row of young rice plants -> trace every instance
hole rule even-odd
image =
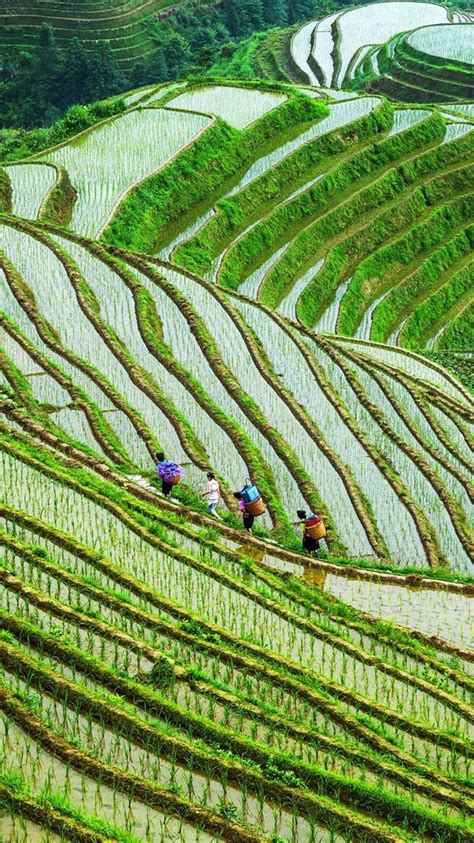
[[[343,456],[344,462],[360,487],[365,499],[369,501],[382,541],[387,547],[388,555],[401,564],[417,558],[424,559],[424,551],[412,519],[394,491],[339,415],[331,402],[320,387],[305,360],[286,331],[260,310],[247,303],[239,303],[239,309],[264,346],[276,371],[281,372],[283,381],[298,402],[303,404],[319,428],[318,436],[331,443],[331,447]],[[391,517],[395,510],[401,530],[394,535],[391,525]]]
[[[190,241],[179,246],[174,256],[175,261],[202,272],[208,266],[202,262],[209,251],[209,258],[216,257],[229,236],[234,236],[265,209],[271,211],[282,198],[297,194],[295,190],[307,182],[310,174],[320,175],[319,171],[327,169],[327,159],[345,152],[351,145],[351,130],[357,128],[361,138],[369,138],[380,130],[379,122],[386,118],[386,107],[376,108],[381,102],[375,98],[365,98],[360,100],[333,104],[327,117],[315,123],[313,127],[255,162],[236,185],[217,205],[216,213],[197,233]],[[201,250],[205,250],[204,255],[200,257]]]
[[[453,497],[451,504],[441,495],[443,503],[441,509],[444,517],[444,507],[447,506],[448,511],[456,526],[456,532],[461,534],[460,538],[464,545],[464,547],[468,547],[467,540],[463,541],[463,522],[467,516],[470,510],[470,499],[468,496],[468,489],[464,487],[469,485],[467,478],[459,477],[455,477],[449,470],[450,466],[445,464],[441,465],[437,464],[434,458],[427,451],[422,451],[420,466],[423,470],[424,461],[438,472],[442,481],[435,484],[438,494],[443,487],[442,483],[448,488],[449,492]],[[397,433],[401,432],[404,437],[409,448],[405,448],[411,458],[417,462],[417,456],[413,449],[413,444],[418,449],[418,443],[410,430],[409,431],[404,424],[401,430],[396,427]],[[270,347],[268,329],[268,317],[264,318],[264,314],[260,311],[259,315],[254,320],[253,325],[262,340],[262,327],[266,322],[267,328],[267,332],[264,340],[267,348]],[[385,413],[390,423],[393,424],[393,419],[396,419],[395,424],[399,421],[400,408],[398,406],[394,408],[390,407],[385,400]],[[280,356],[278,360],[279,368],[285,368],[285,362],[289,360],[289,351],[290,346],[286,343],[285,347],[279,349]],[[384,449],[383,438],[378,437],[375,442],[378,452],[384,454]],[[304,400],[306,395],[313,394],[313,389],[309,389],[307,383],[300,397]],[[353,395],[351,405],[358,408],[358,400],[357,396]],[[253,312],[251,305],[245,305],[245,311],[248,319],[248,314]],[[464,508],[465,514],[458,517],[458,509],[459,505]],[[275,354],[275,342],[271,343],[271,353]],[[384,407],[380,400],[373,402],[378,407]],[[271,325],[271,334],[273,338],[275,327]],[[347,447],[342,450],[345,455],[349,452]],[[297,383],[304,382],[304,378],[300,377]],[[429,469],[424,469],[424,473],[430,475]],[[377,523],[381,523],[380,515],[377,519]],[[386,431],[379,431],[385,437]],[[378,428],[377,423],[374,422],[376,430]],[[451,535],[453,531],[453,526],[451,523]],[[332,428],[333,422],[331,422],[331,430]],[[373,498],[368,498],[371,502]],[[472,489],[470,493],[472,496]]]
[[[73,437],[75,442],[88,442],[93,451],[101,451],[118,465],[124,464],[131,468],[135,466],[148,466],[150,457],[144,442],[139,438],[130,421],[122,411],[114,408],[101,410],[65,371],[33,345],[9,318],[3,315],[0,319],[3,345],[9,352],[12,359],[18,359],[18,354],[23,353],[34,368],[26,377],[31,387],[32,396],[43,406],[34,408],[41,413],[43,423],[48,419],[50,423],[57,421],[56,414],[70,410],[82,412],[86,426],[82,431],[83,436]]]
[[[45,159],[63,166],[67,171],[78,195],[72,214],[71,227],[79,233],[95,237],[106,223],[127,190],[133,185],[149,176],[166,163],[210,125],[210,118],[201,115],[174,111],[166,109],[135,109],[105,123],[50,153]]]
[[[71,596],[71,589],[70,585],[71,581],[71,577],[66,573],[55,567],[41,558],[40,558],[35,562],[35,566],[47,573],[46,580],[51,583],[51,576],[55,577],[59,576],[59,579],[68,583],[68,588],[62,593],[59,587],[55,596],[70,604],[76,605],[76,598]],[[90,592],[96,593],[98,589],[86,587],[84,597],[84,601],[80,600],[81,588],[84,589],[84,585],[80,582],[74,584],[78,590],[79,605],[85,601],[86,605],[86,609],[89,613],[98,609],[100,610],[99,615],[95,615],[103,620],[108,620],[117,623],[117,620],[114,621],[114,613],[111,614],[107,607],[105,608],[100,606],[100,601],[98,606],[95,600],[91,603]],[[90,577],[91,570],[90,567],[85,569],[78,559],[70,555],[70,553],[66,554],[61,550],[61,557],[63,562],[66,566],[66,570],[73,571],[75,572],[74,577],[80,572],[86,576],[86,581],[89,585],[97,581]],[[7,545],[16,551],[17,547],[17,542],[11,540],[4,536],[4,544]],[[37,575],[35,578],[35,574],[30,572],[27,577],[28,580],[34,584],[37,584]],[[322,628],[320,634],[327,639],[332,636],[327,634]],[[340,639],[339,644],[344,649],[345,645],[347,651],[348,645],[341,640]],[[133,628],[127,627],[127,630],[133,634],[135,634],[136,626]],[[57,557],[58,553],[58,549],[53,546],[53,552]],[[15,512],[11,512],[8,517],[15,519]],[[404,675],[408,682],[413,681],[406,674]],[[104,561],[101,565],[107,572],[107,568]],[[16,562],[14,569],[18,572],[19,568]],[[123,601],[123,591],[118,595]],[[338,643],[333,634],[332,639],[338,644]],[[349,652],[354,649],[349,646]],[[22,518],[18,512],[18,518]],[[109,591],[109,597],[113,593]],[[296,617],[294,622],[298,623]],[[93,568],[91,573],[95,573]],[[127,611],[127,606],[125,606],[125,610]],[[52,547],[48,544],[48,548]],[[33,576],[33,580],[31,580],[31,576]],[[128,604],[128,608],[130,611],[130,607]],[[150,610],[147,606],[147,610],[150,611]]]
[[[49,164],[20,164],[4,168],[11,183],[12,194],[11,199],[11,211],[14,215],[30,219],[34,219],[38,217],[42,205],[48,192],[56,181],[57,175],[55,168]]]
[[[166,270],[166,274],[192,304],[206,324],[222,354],[224,360],[239,382],[244,385],[250,397],[260,406],[264,406],[266,418],[282,435],[287,443],[291,442],[296,461],[307,467],[313,477],[332,477],[323,489],[318,486],[318,492],[325,501],[339,535],[351,536],[355,553],[371,553],[371,548],[342,481],[327,458],[296,418],[259,369],[249,350],[248,344],[232,317],[223,305],[223,300],[216,298],[212,290],[177,271]]]
[[[159,704],[159,702],[160,698],[155,694],[148,691],[146,694],[146,698],[148,703],[148,707],[153,705],[153,697],[155,697],[155,708],[157,703]],[[167,742],[169,746],[170,742],[173,747],[172,741],[172,737],[170,741],[170,731],[168,728],[167,733],[168,740]],[[249,792],[246,788],[246,801],[248,800],[247,805],[251,800],[251,796],[249,796]],[[151,739],[152,737],[150,733],[152,731],[148,728],[144,727],[143,732],[146,729],[147,732],[150,737],[149,738],[151,744]],[[227,784],[228,789],[226,791],[226,796],[231,792],[231,788]],[[321,838],[317,837],[316,838],[312,837],[307,838],[309,839],[326,839],[325,835]],[[95,661],[94,667],[97,672],[98,665],[97,660],[95,660]],[[162,741],[161,747],[166,746],[166,738]],[[159,727],[158,723],[155,719],[153,722],[153,726]],[[44,643],[46,639],[45,635],[41,636],[41,632],[40,634],[40,639],[41,641],[41,637],[43,638],[43,642],[41,643]],[[69,690],[73,692],[74,694],[74,690],[70,683],[69,682]],[[270,775],[270,771],[271,769],[269,766],[268,770],[265,771],[267,775]],[[179,743],[176,741],[173,748],[179,747]],[[25,657],[23,654],[20,656],[20,660],[22,658],[24,663],[25,661]],[[249,770],[248,774],[247,772],[247,777],[251,777],[251,770]],[[56,648],[61,646],[60,642],[59,645],[56,639],[56,641]],[[11,652],[12,648],[8,648],[10,649],[9,657],[11,658],[12,653]],[[229,770],[229,764],[226,765],[226,763],[224,760],[223,765],[224,766],[225,764]],[[256,753],[258,753],[258,744],[255,748]],[[275,767],[275,776],[279,768]],[[231,808],[232,802],[230,798],[229,800],[230,803],[229,808]],[[131,721],[129,717],[128,719],[132,726],[133,725],[133,721]],[[293,839],[293,837],[291,837],[287,838],[286,835],[284,839]],[[29,631],[33,629],[32,628],[31,625],[27,625],[29,626]],[[77,674],[75,674],[73,678],[77,679]],[[112,703],[116,701],[111,699],[110,699],[111,704]],[[360,837],[357,839],[367,839],[364,837]],[[242,778],[246,777],[245,776],[245,773],[244,771]],[[288,782],[291,782],[291,780],[288,776]],[[259,795],[260,803],[262,798],[260,795]],[[84,663],[84,658],[82,658],[82,663]],[[137,687],[137,697],[139,692]],[[370,766],[370,759],[368,759],[368,762]],[[189,788],[189,784],[187,781],[186,783]],[[18,624],[16,624],[16,628],[18,629]],[[36,633],[36,638],[38,637],[38,633]],[[174,734],[176,735],[176,730],[174,730]],[[89,659],[89,663],[93,660]],[[199,754],[199,749],[197,752],[198,756]],[[115,699],[118,701],[119,697]],[[194,745],[196,749],[196,742]],[[175,778],[178,778],[179,780],[179,775]],[[56,665],[55,664],[57,670],[57,663]],[[7,620],[7,625],[8,623],[8,618]],[[89,701],[90,699],[90,694],[89,696]],[[89,725],[89,729],[90,729],[90,725],[88,724]],[[43,675],[44,677],[44,673],[43,671]],[[136,683],[134,683],[135,685],[136,687]],[[346,828],[346,832],[347,834],[347,830]],[[344,839],[346,839],[345,837],[344,835]],[[18,659],[18,654],[17,657]],[[77,695],[76,698],[77,700]],[[220,730],[223,731],[225,730]],[[308,772],[309,774],[309,769]],[[342,785],[342,780],[341,783]],[[176,779],[175,780],[176,783]]]
[[[89,641],[89,648],[91,646]],[[69,595],[69,597],[70,597],[70,596]]]
[[[260,292],[261,300],[272,306],[288,285],[288,277],[295,277],[296,273],[318,254],[318,250],[334,243],[331,261],[327,260],[323,272],[312,281],[303,291],[296,310],[298,316],[309,328],[323,314],[325,299],[334,294],[344,277],[344,272],[350,275],[350,260],[363,258],[386,241],[388,232],[400,230],[415,222],[417,215],[427,215],[431,207],[447,201],[458,189],[464,178],[465,168],[461,167],[452,173],[444,171],[447,159],[443,152],[439,150],[440,170],[424,174],[423,154],[414,159],[415,166],[411,169],[411,162],[387,173],[378,182],[366,188],[334,210],[329,212],[299,233],[280,261],[267,276]],[[469,155],[469,147],[460,140],[457,150],[460,160]],[[431,163],[432,153],[427,153],[427,164]],[[360,254],[361,246],[368,251]]]
[[[19,272],[33,295],[40,313],[49,323],[64,345],[91,367],[98,369],[114,386],[131,406],[139,413],[155,436],[156,445],[175,455],[180,462],[189,460],[176,431],[176,424],[170,421],[155,400],[143,391],[141,382],[138,386],[123,364],[110,349],[78,303],[77,292],[71,284],[71,278],[64,263],[53,250],[53,244],[47,245],[36,237],[5,225],[5,244],[11,261]],[[48,284],[44,283],[43,266],[48,266]],[[202,468],[206,464],[203,457]],[[96,309],[95,316],[101,312]]]
[[[343,346],[347,346],[363,352],[370,358],[384,362],[402,370],[411,378],[418,381],[426,388],[438,390],[441,394],[445,393],[448,398],[448,404],[455,409],[458,404],[467,411],[470,406],[471,400],[470,394],[461,382],[440,366],[415,353],[377,343],[359,343],[351,339],[338,337],[335,343]]]
[[[286,94],[269,91],[265,92],[253,88],[249,89],[235,86],[216,85],[191,89],[179,94],[170,101],[170,107],[174,109],[209,114],[219,117],[233,127],[239,129],[245,128],[268,112],[282,104],[287,98]]]
[[[349,369],[359,387],[357,394],[352,393],[351,405],[366,433],[379,451],[388,455],[390,462],[401,475],[415,501],[423,507],[429,499],[431,509],[425,511],[436,512],[439,525],[436,529],[438,542],[444,557],[462,569],[469,571],[469,542],[465,533],[465,522],[471,507],[467,487],[432,456],[429,449],[419,451],[419,444],[400,414],[400,408],[389,400],[390,388],[387,382],[378,383],[376,373],[365,365],[362,358],[358,359],[353,353],[346,351],[345,356],[350,355],[348,361]],[[446,485],[452,498],[443,494]],[[377,415],[369,412],[372,407],[377,408]],[[347,392],[348,388],[341,381],[341,388]],[[362,392],[367,400],[361,403]],[[459,513],[458,508],[464,509],[464,515]],[[382,420],[377,417],[380,412]]]
[[[8,326],[10,333],[0,327],[0,339],[3,348],[0,365],[8,379],[17,399],[27,408],[29,412],[41,418],[42,422],[57,435],[79,444],[87,450],[118,461],[130,463],[122,444],[106,421],[106,417],[63,375],[47,362],[48,370],[38,367],[37,361],[43,359],[36,353],[34,359],[25,351],[25,344],[21,345],[17,342],[15,328],[10,322]],[[16,366],[19,378],[15,383],[11,377],[11,366]]]
[[[203,541],[207,549],[206,555],[211,552],[210,559],[215,558],[220,561],[225,550],[213,539],[211,540],[207,533],[196,535],[193,529],[182,523],[178,525],[175,520],[169,521],[169,517],[160,517],[161,521],[166,524],[168,535],[173,537],[172,541],[199,555],[203,548]],[[282,603],[282,582],[279,583],[276,592],[274,582],[271,586],[271,592],[267,591],[269,587],[269,574],[264,572],[260,567],[256,568],[247,559],[245,566],[247,585],[254,581],[249,580],[249,564],[251,564],[257,579],[253,584],[259,586],[261,581],[265,583],[265,593],[273,599],[277,598]],[[300,591],[297,592],[298,600],[295,604],[295,595],[292,588],[291,602],[285,597],[284,605],[304,614],[309,608],[304,609],[300,597]],[[225,565],[229,569],[230,563],[232,571],[236,562],[240,566],[241,560],[233,554],[231,565],[228,550],[224,553],[226,558]],[[23,414],[14,411],[12,417],[24,426],[27,420]],[[324,622],[324,618],[317,614],[311,608],[311,617],[318,623]],[[351,630],[351,640],[361,644],[360,634]],[[331,603],[331,630],[335,630],[335,623],[333,613],[334,607]],[[38,429],[27,422],[26,429],[34,432]],[[84,462],[84,456],[79,452],[74,453]],[[337,630],[339,634],[345,634],[338,625]],[[367,646],[367,635],[364,639],[364,646]],[[142,514],[143,503],[138,510]],[[120,475],[114,475],[116,479],[120,479]],[[183,545],[183,535],[187,538]],[[311,601],[315,599],[312,592]],[[154,518],[156,518],[156,510],[154,510]],[[394,657],[395,663],[399,659]]]
[[[180,841],[192,839],[206,842],[223,839],[220,834],[205,833],[206,825],[224,825],[218,814],[195,808],[182,797],[174,795],[172,783],[166,787],[142,781],[132,773],[125,773],[116,765],[98,761],[93,752],[87,752],[81,739],[69,741],[65,723],[55,731],[49,724],[45,725],[36,712],[43,697],[36,694],[12,694],[4,685],[0,690],[1,705],[3,710],[1,724],[5,764],[13,773],[20,774],[24,764],[28,764],[30,789],[35,796],[40,797],[45,789],[68,801],[75,810],[88,814],[92,811],[108,825],[113,839],[138,840],[145,835],[150,839],[164,839],[168,836]],[[236,823],[232,831],[246,835]],[[179,817],[191,814],[190,823]],[[139,792],[135,798],[134,785],[136,790],[147,792],[145,797]],[[254,838],[249,833],[245,839],[263,839],[258,835]],[[111,827],[118,826],[117,837]],[[121,773],[125,781],[120,780]]]
[[[211,623],[233,629],[239,635],[245,637],[248,627],[258,630],[256,641],[267,648],[273,641],[273,646],[285,656],[309,665],[325,661],[326,657],[333,666],[334,678],[342,683],[361,687],[362,681],[367,689],[373,683],[372,670],[366,666],[355,669],[357,664],[349,656],[340,658],[329,643],[319,642],[280,616],[274,614],[244,594],[234,593],[230,599],[229,586],[198,572],[196,568],[178,564],[177,559],[169,560],[159,554],[160,565],[153,577],[148,576],[150,583],[155,589],[195,612],[205,604],[207,617]],[[149,551],[146,544],[130,535],[131,545],[124,538],[122,546],[126,548],[131,572],[140,579],[144,577]],[[117,563],[121,560],[111,554],[112,547],[102,541],[102,545],[112,560]],[[40,514],[47,520],[52,521],[53,511],[44,508]],[[114,518],[109,529],[116,531],[121,526]],[[103,523],[98,525],[104,538],[106,527]],[[88,516],[81,512],[78,516],[78,521]],[[348,678],[351,669],[355,670],[353,678]],[[379,697],[384,693],[379,689]],[[58,494],[63,492],[58,488]]]
[[[143,466],[147,462],[146,452],[156,450],[156,443],[142,418],[138,414],[124,399],[115,387],[95,365],[100,358],[91,355],[91,363],[87,362],[84,356],[74,354],[70,348],[62,344],[60,337],[50,326],[34,304],[22,277],[18,275],[5,254],[2,260],[5,269],[0,274],[0,292],[3,310],[9,316],[4,326],[9,331],[9,319],[21,329],[21,336],[28,344],[30,354],[35,353],[35,348],[40,352],[41,366],[45,365],[45,356],[90,398],[99,410],[107,413],[107,420],[121,440],[127,442],[136,463]],[[38,267],[38,282],[41,280]],[[24,266],[28,266],[26,256]],[[74,314],[74,319],[78,318],[78,314]]]
[[[370,5],[346,12],[338,17],[336,23],[336,40],[335,49],[339,58],[333,78],[332,83],[335,87],[343,87],[348,67],[353,56],[361,46],[379,44],[386,41],[398,32],[418,26],[448,21],[448,11],[444,6],[432,4],[412,3],[408,4],[392,2],[379,4],[377,8]]]
[[[203,541],[207,549],[206,554],[211,550],[211,558],[216,558],[219,562],[222,558],[223,548],[213,539],[211,540],[207,533],[196,535],[193,529],[182,523],[178,526],[175,520],[169,521],[169,517],[165,515],[159,518],[166,525],[169,535],[173,535],[173,541],[183,547],[183,536],[186,535],[185,547],[193,552],[199,554]],[[10,410],[8,418],[12,417],[28,430],[36,431],[38,427],[32,427],[27,421],[24,415],[15,411],[12,415]],[[254,568],[254,572],[258,570],[257,579],[266,583],[266,592],[268,595],[268,574],[264,574],[261,568]],[[275,594],[273,585],[271,594],[273,600],[276,596],[281,600],[281,582]],[[301,606],[294,603],[295,597],[293,593],[291,608],[300,612]],[[245,567],[247,582],[249,582],[249,561],[247,560]],[[226,566],[229,567],[229,551],[226,551]],[[83,463],[85,458],[80,452],[75,452]],[[121,480],[120,476],[113,473],[115,480]],[[142,514],[143,505],[142,503],[137,511]],[[333,631],[334,629],[334,618],[330,617]],[[232,566],[236,563],[233,555]],[[154,518],[156,518],[156,510],[154,510]],[[311,617],[315,616],[312,610]],[[314,601],[314,593],[311,597]],[[321,619],[318,615],[318,623]],[[148,512],[149,507],[144,512]],[[239,566],[240,562],[237,556]],[[136,507],[135,503],[134,512]]]
[[[100,308],[101,315],[107,325],[112,326],[115,334],[127,349],[136,365],[140,366],[158,385],[167,402],[187,420],[193,432],[202,443],[210,463],[231,486],[237,488],[242,478],[248,474],[248,468],[236,449],[232,441],[222,428],[212,420],[202,407],[198,405],[180,378],[175,377],[150,352],[141,335],[137,320],[133,295],[112,270],[89,253],[83,246],[56,237],[54,238],[74,261],[96,299]],[[175,335],[179,335],[179,329],[175,329]]]
[[[179,732],[156,720],[149,727],[133,715],[115,707],[111,710],[112,700],[102,700],[90,691],[83,690],[73,682],[63,682],[64,690],[49,683],[50,696],[45,692],[43,679],[43,693],[36,705],[36,716],[47,723],[49,730],[79,747],[87,754],[99,754],[102,764],[116,768],[149,785],[160,785],[188,801],[201,811],[215,811],[217,816],[222,805],[222,815],[250,827],[245,839],[250,839],[251,828],[259,835],[259,831],[288,840],[297,840],[299,834],[306,834],[308,839],[317,840],[331,839],[328,833],[299,817],[297,807],[280,808],[268,801],[268,787],[262,792],[258,777],[252,789],[252,770],[242,770],[243,786],[239,787],[241,764],[223,759],[217,768],[211,750],[195,746]],[[17,697],[24,699],[37,689],[39,680],[27,681],[6,671],[1,684]],[[102,807],[95,802],[95,811]]]

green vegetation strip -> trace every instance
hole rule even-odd
[[[222,835],[223,839],[232,841],[237,839],[251,843],[264,843],[265,838],[211,812],[193,805],[167,788],[161,787],[103,762],[83,751],[77,749],[46,726],[34,713],[31,709],[0,685],[0,710],[16,723],[20,729],[41,745],[44,750],[78,772],[99,780],[105,784],[159,810],[204,829],[210,833]]]
[[[280,144],[303,128],[311,121],[327,114],[327,106],[300,95],[292,98],[263,117],[243,132],[233,129],[220,119],[186,150],[178,155],[171,164],[155,175],[141,183],[126,199],[101,237],[104,242],[135,251],[153,253],[164,240],[163,236],[168,226],[177,224],[178,219],[192,212],[193,207],[206,200],[207,205],[212,197],[221,194],[223,184],[237,180],[241,171],[249,166],[255,158]],[[199,172],[199,178],[193,177]]]
[[[296,236],[301,229],[306,230],[321,217],[326,218],[330,212],[351,206],[351,198],[366,197],[366,211],[371,210],[370,198],[381,192],[386,183],[388,187],[395,180],[394,185],[401,180],[403,164],[398,162],[415,154],[419,155],[419,150],[440,141],[444,134],[444,122],[440,115],[435,115],[406,132],[374,144],[350,157],[338,165],[310,189],[284,204],[277,207],[230,250],[221,268],[220,283],[234,290],[260,255],[268,253],[270,247],[276,248],[283,242],[287,242],[291,235]]]
[[[303,178],[306,183],[309,177],[330,166],[332,158],[351,154],[354,144],[354,135],[357,134],[357,144],[371,144],[378,134],[387,129],[391,123],[391,108],[385,100],[370,114],[343,127],[323,135],[297,149],[234,195],[222,199],[217,203],[215,216],[191,239],[177,248],[174,257],[175,262],[200,274],[208,270],[213,256],[217,255],[226,243],[253,220],[278,206],[284,196],[297,186]]]
[[[108,572],[114,571],[117,582],[143,596],[153,604],[185,622],[196,621],[200,629],[206,630],[205,635],[211,641],[217,637],[222,642],[226,641],[232,646],[249,651],[252,655],[276,665],[281,666],[288,673],[295,673],[299,678],[307,674],[307,681],[311,682],[313,674],[304,668],[295,665],[283,657],[275,654],[270,654],[259,646],[246,641],[245,644],[232,634],[224,631],[218,627],[190,614],[168,600],[164,600],[154,592],[133,580],[133,578],[107,564]],[[406,729],[408,723],[409,731],[415,730],[415,734],[427,736],[426,730],[393,712],[388,712],[356,694],[350,692],[333,682],[328,681],[318,677],[317,686],[325,685],[330,693],[334,694],[341,699],[347,699],[350,704],[356,700],[357,706],[363,710],[384,712],[383,718],[396,724],[403,724]],[[187,560],[190,555],[171,549],[177,559]],[[182,636],[182,631],[171,627],[173,637]],[[440,739],[442,743],[446,741],[451,745],[453,738],[442,735]],[[327,701],[318,694],[319,699],[323,704]],[[217,649],[221,658],[223,644],[221,644],[221,650]],[[159,626],[163,629],[163,621],[158,621]],[[231,658],[237,659],[237,650]],[[100,564],[100,559],[96,559],[95,565]],[[275,676],[275,671],[270,668],[271,674]],[[208,648],[209,644],[205,642],[203,647]],[[105,504],[109,510],[110,505]],[[158,622],[153,620],[155,626]]]
[[[54,352],[68,361],[71,365],[80,370],[90,378],[113,404],[127,415],[135,429],[146,445],[152,457],[158,448],[158,443],[144,421],[134,409],[124,401],[122,397],[108,380],[94,367],[71,352],[63,345],[59,336],[55,330],[41,314],[37,307],[34,295],[19,273],[5,255],[0,254],[0,265],[3,270],[7,281],[14,296],[36,329],[42,341]],[[18,223],[16,227],[24,226]],[[9,224],[12,219],[8,219]]]
[[[381,838],[377,837],[377,828],[373,822],[363,821],[352,808],[348,810],[347,805],[365,808],[369,803],[375,815],[381,817],[393,827],[393,822],[397,821],[437,833],[444,832],[446,841],[462,840],[466,828],[459,821],[445,819],[435,813],[408,803],[384,790],[357,782],[350,782],[347,778],[303,762],[289,764],[286,756],[280,752],[271,753],[256,742],[241,738],[231,745],[234,752],[243,746],[244,754],[260,766],[260,770],[242,766],[239,762],[219,756],[219,773],[238,786],[247,786],[255,792],[262,791],[267,798],[278,798],[283,805],[290,800],[300,811],[325,820],[324,811],[359,833],[375,835],[371,839],[398,839],[392,836],[384,837],[385,829],[378,828]],[[170,756],[180,763],[209,774],[215,766],[215,753],[210,749],[200,747],[195,741],[181,739],[163,732],[156,721],[148,725],[142,720],[107,701],[103,701],[98,695],[45,668],[38,662],[7,642],[2,642],[0,658],[6,668],[56,699],[61,696],[77,711],[94,718],[143,748]],[[342,809],[299,787],[291,788],[291,767],[295,776],[295,786],[300,776],[307,787],[316,789],[345,802],[347,806]]]
[[[367,222],[367,236],[372,239],[373,212],[388,204],[398,226],[400,225],[398,204],[406,202],[404,211],[410,221],[414,221],[413,210],[410,206],[409,197],[420,203],[420,208],[445,202],[448,194],[465,189],[462,180],[456,181],[456,164],[460,165],[471,155],[471,147],[461,139],[457,142],[450,144],[451,160],[446,157],[446,147],[439,147],[397,167],[390,169],[367,186],[352,194],[336,208],[327,210],[311,224],[299,232],[282,258],[265,278],[260,291],[260,297],[263,303],[274,308],[291,286],[291,281],[314,259],[314,255],[333,238],[346,238],[348,226],[361,227],[361,222]],[[300,298],[301,306],[297,311],[300,318],[306,312],[305,323],[311,328],[325,303],[330,300],[337,287],[337,279],[333,283],[328,293],[326,287],[319,291],[319,276],[305,288]],[[246,272],[244,254],[242,260],[232,267],[236,274],[234,287],[238,285],[240,277]],[[388,217],[386,223],[389,232],[394,222]],[[268,238],[273,242],[273,232],[267,231]],[[238,248],[231,251],[236,261]],[[262,228],[262,236],[267,228],[265,223]],[[255,228],[248,237],[254,237]]]

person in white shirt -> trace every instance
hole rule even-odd
[[[220,495],[220,491],[219,484],[213,472],[207,472],[208,488],[202,495],[202,497],[208,497],[208,513],[220,520],[221,519],[216,510]]]

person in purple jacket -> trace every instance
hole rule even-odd
[[[156,467],[158,476],[161,480],[162,484],[162,492],[165,497],[169,497],[170,494],[175,484],[170,482],[167,478],[171,469],[179,468],[176,464],[172,463],[166,459],[163,452],[157,452],[156,455],[157,462]]]

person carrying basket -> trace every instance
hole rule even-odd
[[[326,529],[323,520],[316,514],[312,513],[309,515],[303,510],[297,510],[298,521],[294,524],[303,526],[303,536],[302,543],[303,549],[316,555],[320,547],[320,540],[326,536]]]
[[[181,466],[166,459],[163,452],[156,452],[157,465],[156,463],[157,474],[162,484],[162,494],[168,498],[174,486],[181,482],[184,476],[184,471]]]

